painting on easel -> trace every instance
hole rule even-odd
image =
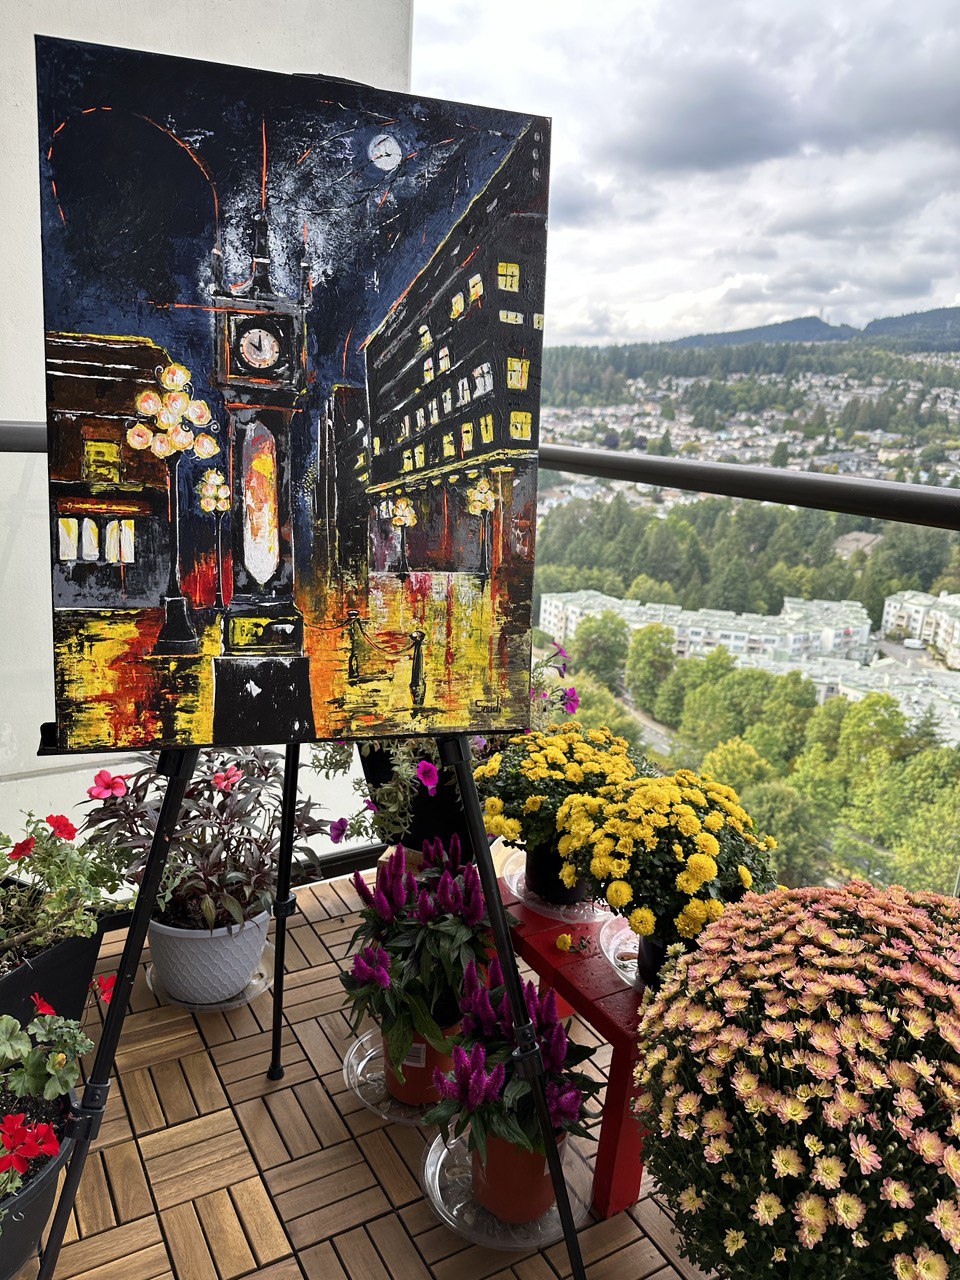
[[[227,744],[520,728],[527,723],[550,122],[538,117],[399,94],[320,77],[291,76],[40,37],[37,43],[57,740],[62,750],[129,749],[148,745]]]

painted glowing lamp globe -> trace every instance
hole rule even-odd
[[[167,481],[170,500],[170,559],[167,589],[163,598],[164,620],[155,645],[155,652],[163,654],[196,654],[199,649],[199,641],[191,620],[187,601],[183,593],[180,572],[178,465],[185,453],[208,460],[220,453],[220,446],[211,434],[199,429],[208,426],[215,430],[208,402],[193,397],[191,391],[191,371],[181,364],[172,363],[156,370],[158,388],[146,388],[136,396],[135,409],[141,419],[127,430],[126,442],[133,450],[150,452],[167,463]],[[219,494],[214,501],[214,509],[218,509]]]

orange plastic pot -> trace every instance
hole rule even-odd
[[[433,1082],[434,1071],[438,1069],[445,1074],[453,1069],[452,1055],[441,1054],[416,1033],[410,1049],[402,1065],[404,1080],[400,1079],[391,1065],[385,1036],[383,1039],[383,1050],[385,1069],[385,1086],[388,1093],[399,1101],[411,1105],[422,1105],[435,1103],[440,1099]],[[455,1036],[459,1029],[458,1025],[443,1032],[447,1038]]]
[[[555,1194],[545,1154],[529,1151],[489,1133],[486,1144],[486,1164],[482,1161],[477,1150],[472,1151],[472,1186],[475,1200],[502,1221],[518,1224],[534,1221],[548,1211],[555,1202]],[[565,1135],[559,1135],[558,1140],[562,1154]]]

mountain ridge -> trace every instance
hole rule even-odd
[[[738,330],[696,334],[665,342],[663,346],[681,348],[744,345],[753,343],[818,342],[848,341],[857,337],[901,338],[914,341],[921,340],[956,343],[960,341],[960,307],[944,307],[930,310],[874,319],[861,329],[846,324],[832,325],[817,316],[796,317],[785,321]]]

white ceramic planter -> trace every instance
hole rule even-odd
[[[159,980],[167,994],[175,1000],[188,1004],[214,1004],[229,1000],[243,991],[255,973],[267,940],[270,914],[264,912],[240,926],[219,927],[213,930],[196,930],[177,928],[151,921],[149,925],[149,942],[151,955]]]

